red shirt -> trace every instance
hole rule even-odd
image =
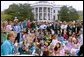
[[[64,39],[68,40],[68,36],[69,35],[65,34],[63,35]]]
[[[29,21],[27,24],[28,29],[29,28],[31,28],[31,23]]]

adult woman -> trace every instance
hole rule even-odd
[[[7,55],[14,54],[14,42],[16,37],[15,32],[11,31],[12,32],[9,32],[8,36],[8,40],[5,41],[1,46],[1,55]]]
[[[11,21],[9,21],[7,27],[6,25],[6,30],[9,31],[13,30],[12,29]]]

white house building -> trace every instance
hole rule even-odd
[[[31,3],[32,9],[33,14],[34,12],[34,19],[37,21],[53,21],[58,20],[58,11],[59,11],[61,6],[56,5],[53,3],[51,3],[47,1],[39,1],[39,2],[32,4]]]

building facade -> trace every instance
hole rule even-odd
[[[59,11],[61,6],[55,5],[54,3],[50,3],[46,1],[41,1],[33,4],[31,4],[32,8],[32,11],[34,15],[34,19],[37,21],[41,21],[46,22],[44,21],[48,22],[46,21],[51,22],[57,20],[58,20],[58,11]]]

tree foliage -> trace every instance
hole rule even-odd
[[[9,15],[7,14],[1,13],[1,20],[5,21],[5,20],[9,21],[9,20],[13,21],[12,16],[13,15]]]
[[[62,9],[60,10],[58,16],[59,14],[59,20],[64,21],[69,21],[78,20],[79,18],[79,16],[76,10],[70,6],[71,7],[64,6],[60,8]]]
[[[10,5],[8,9],[5,10],[5,14],[11,15],[14,20],[14,17],[16,17],[20,20],[28,19],[33,20],[34,18],[32,11],[32,9],[30,5],[31,4],[25,4],[27,3],[23,4],[14,4]]]

